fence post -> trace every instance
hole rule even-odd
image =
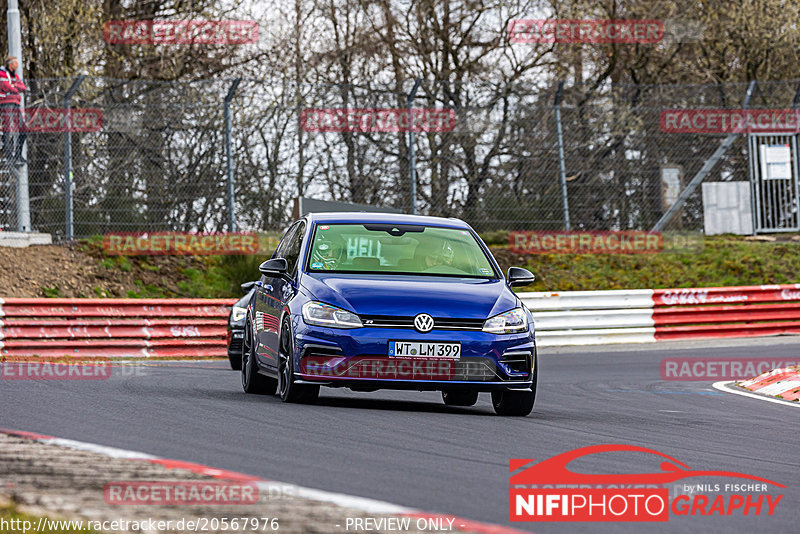
[[[21,155],[24,162],[20,166],[10,165],[16,178],[16,199],[17,221],[17,232],[27,232],[31,231],[28,169],[26,160],[27,154],[27,145],[23,145]],[[21,81],[23,77],[23,63],[21,39],[20,13],[18,7],[18,0],[9,0],[7,4],[8,49],[11,56],[17,57],[19,63],[17,73]],[[19,125],[24,123],[25,98],[21,94]],[[19,141],[19,131],[14,137],[16,146]]]
[[[717,162],[734,142],[739,134],[737,133],[730,133],[692,179],[687,186],[681,193],[676,201],[654,226],[651,231],[661,231],[713,168]],[[756,83],[754,79],[749,85],[745,97],[743,105],[743,109],[747,109]],[[753,220],[754,229],[757,221]]]
[[[234,181],[231,134],[231,118],[230,103],[242,78],[235,78],[228,91],[224,101],[225,142],[227,173],[227,187],[228,221],[229,232],[236,232],[236,224],[234,200]]]
[[[410,202],[411,214],[417,214],[416,199],[416,179],[415,156],[415,135],[413,129],[414,120],[408,121],[411,125],[409,132],[409,169],[410,191]],[[406,106],[410,116],[414,98],[417,91],[422,82],[422,78],[417,78],[406,100]]]
[[[70,242],[74,240],[74,222],[73,199],[72,191],[73,187],[73,173],[71,143],[72,139],[71,132],[71,128],[68,124],[65,134],[64,157],[65,191],[66,240]],[[70,115],[71,99],[87,75],[80,75],[75,79],[65,95],[63,101],[63,106],[66,110],[67,117],[70,125],[72,123]]]
[[[559,170],[562,199],[562,207],[564,223],[564,230],[570,231],[570,224],[568,200],[566,179],[565,174],[565,160],[561,119],[560,110],[560,104],[564,85],[564,81],[560,81],[557,90],[554,103],[555,118],[557,130],[558,151],[559,161]]]

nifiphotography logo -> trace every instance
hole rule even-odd
[[[603,444],[576,449],[537,463],[531,459],[510,459],[511,474],[509,493],[510,521],[523,522],[544,521],[573,522],[606,521],[646,522],[667,522],[671,516],[727,516],[772,515],[783,496],[767,494],[769,484],[782,489],[786,486],[764,478],[737,472],[709,470],[694,470],[676,459],[657,451],[643,447],[619,444]],[[659,472],[640,473],[592,474],[575,472],[566,467],[570,462],[599,453],[643,453],[656,456],[661,462]],[[743,479],[720,484],[680,484],[679,493],[671,498],[667,485],[680,480],[696,477],[722,477],[734,479]]]

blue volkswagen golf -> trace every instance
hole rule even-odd
[[[283,401],[313,403],[318,398],[320,386],[349,388],[355,391],[402,389],[441,391],[445,405],[473,406],[480,392],[490,392],[496,414],[527,416],[534,406],[537,381],[537,363],[532,317],[510,287],[532,284],[534,276],[525,269],[512,267],[505,278],[484,242],[463,220],[392,214],[362,213],[307,214],[287,230],[271,258],[260,265],[261,276],[249,305],[242,348],[242,386],[246,393],[273,394],[277,391]]]

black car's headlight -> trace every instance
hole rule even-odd
[[[346,310],[330,305],[314,301],[310,301],[303,305],[302,310],[303,320],[310,325],[325,326],[335,328],[358,328],[363,326],[359,316]]]
[[[232,310],[231,319],[231,323],[237,323],[241,321],[245,318],[247,311],[246,307],[233,306]]]
[[[485,321],[482,330],[485,332],[497,334],[517,333],[526,331],[528,328],[528,321],[527,316],[523,308],[516,308],[489,318]]]

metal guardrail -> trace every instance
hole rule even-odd
[[[656,327],[655,340],[697,338],[740,337],[800,333],[800,284],[770,285],[670,290],[655,290],[653,295],[654,305],[653,317]]]
[[[618,343],[648,343],[670,339],[737,337],[800,333],[800,284],[715,288],[549,292],[530,292],[518,295],[533,313],[538,346],[583,345]],[[226,319],[235,299],[56,299],[10,298],[0,300],[0,356],[65,356],[141,357],[164,356],[185,357],[226,356]]]
[[[137,357],[193,357],[226,356],[226,325],[229,309],[236,299],[69,299],[9,298],[0,300],[0,356],[26,356]]]
[[[520,293],[519,296],[532,313],[536,330],[536,340],[539,347],[571,345],[588,345],[612,343],[647,343],[655,341],[655,330],[653,318],[653,289],[635,290],[581,291],[555,292],[538,292]]]
[[[674,289],[553,292],[534,292],[518,294],[523,302],[532,312],[537,333],[537,345],[542,346],[577,345],[616,343],[646,343],[670,339],[734,337],[800,333],[800,284]]]

